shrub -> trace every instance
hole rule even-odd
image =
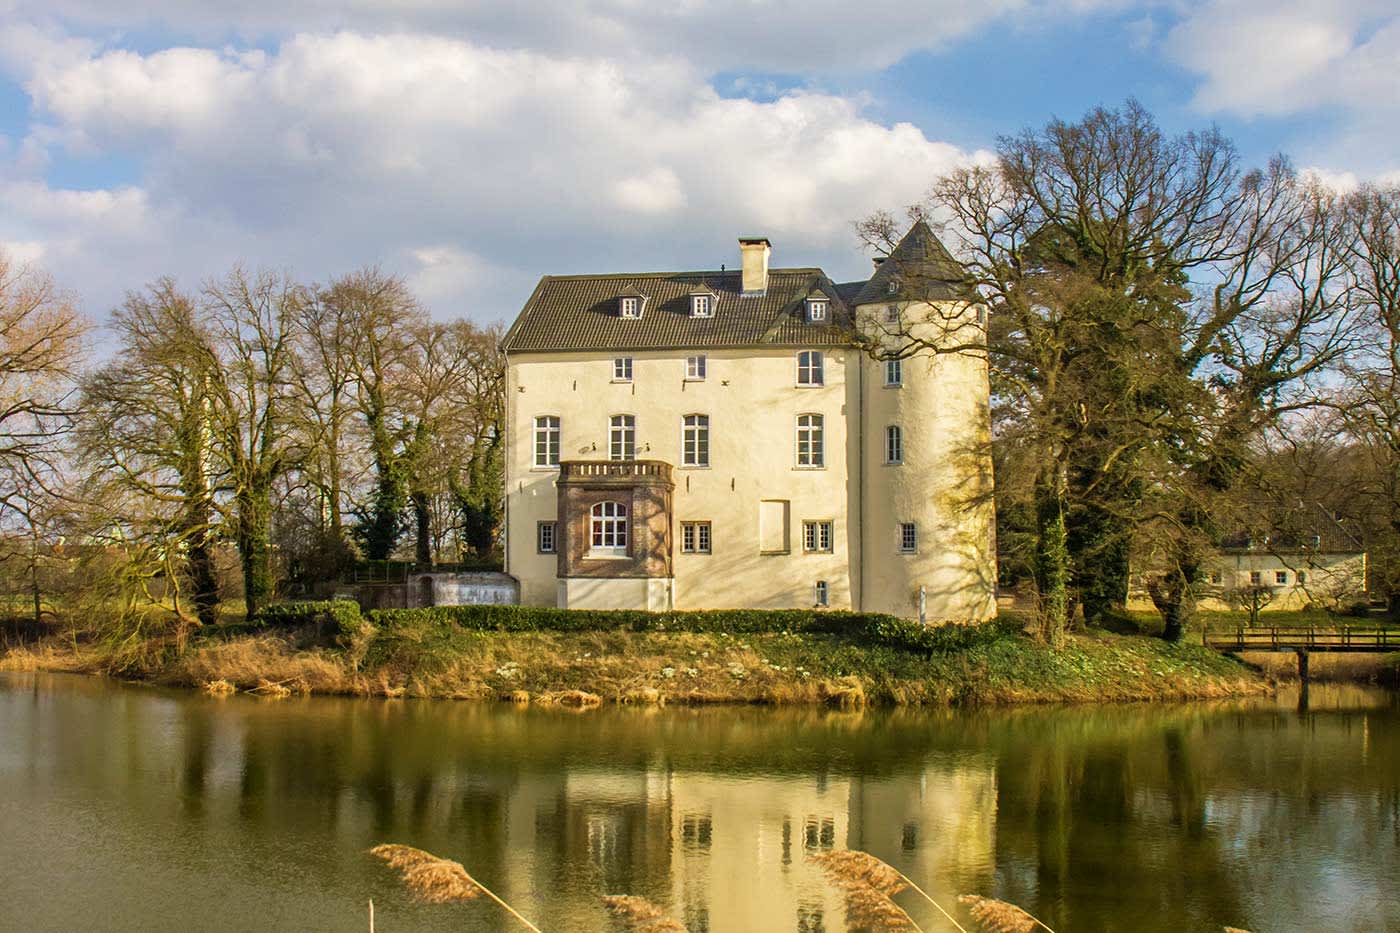
[[[350,638],[360,631],[364,621],[357,603],[349,600],[326,600],[277,603],[272,604],[259,611],[250,622],[257,628],[288,631],[313,628],[322,633],[340,638]]]
[[[662,631],[741,635],[791,633],[825,634],[843,637],[859,643],[925,654],[954,652],[999,639],[1014,632],[1015,625],[994,622],[980,625],[950,623],[929,628],[911,620],[881,614],[832,611],[792,610],[727,610],[655,613],[637,610],[579,610],[493,605],[469,605],[408,609],[374,610],[367,615],[374,628],[386,634],[409,629],[433,629],[508,632],[588,632],[613,631],[658,632]]]

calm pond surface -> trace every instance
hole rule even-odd
[[[692,930],[845,930],[843,908],[806,856],[833,848],[864,848],[897,866],[944,903],[971,891],[1021,904],[1063,933],[1078,931],[1217,931],[1226,923],[1256,931],[1400,930],[1400,696],[1363,688],[1313,688],[1309,712],[1298,712],[1295,696],[1248,702],[951,712],[877,711],[862,713],[729,708],[565,712],[447,701],[215,698],[70,676],[0,675],[0,928],[8,930],[365,930],[367,898],[374,898],[378,931],[511,929],[488,902],[428,907],[412,902],[366,848],[390,840],[456,859],[546,930],[610,930],[599,895],[630,892],[662,904]],[[932,909],[902,894],[899,898],[927,931],[951,929]]]

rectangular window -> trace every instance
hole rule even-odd
[[[629,415],[617,415],[610,418],[609,455],[611,460],[634,460],[636,452],[635,445],[635,416]]]
[[[891,359],[886,361],[885,366],[885,386],[890,387],[897,387],[902,385],[902,360],[898,359]]]
[[[691,381],[702,381],[706,379],[707,357],[704,355],[689,356],[686,361],[686,380]]]
[[[809,300],[807,304],[808,320],[810,322],[819,323],[825,321],[827,316],[827,312],[828,302],[824,300]]]
[[[804,550],[808,552],[832,552],[833,523],[829,521],[804,521],[803,525],[804,539]]]
[[[1288,582],[1288,573],[1285,571],[1275,571],[1275,580],[1278,585],[1286,585]]]
[[[761,500],[759,520],[760,548],[761,553],[770,554],[789,553],[789,514],[790,504],[789,500]]]
[[[829,604],[829,591],[827,581],[821,580],[817,580],[815,586],[815,604],[819,607],[827,607]]]
[[[682,553],[690,553],[707,554],[711,553],[711,522],[681,522],[682,536]]]
[[[633,378],[633,358],[629,357],[619,357],[613,359],[613,382],[631,382]]]
[[[884,323],[892,325],[897,325],[900,321],[900,312],[897,306],[891,305],[886,307],[884,314]]]
[[[1262,576],[1260,571],[1250,571],[1250,585],[1260,585],[1262,581]]]
[[[693,467],[706,467],[710,466],[709,455],[709,416],[700,414],[684,415],[683,422],[683,435],[682,466]]]
[[[1302,585],[1306,584],[1307,578],[1306,571],[1299,570],[1296,575],[1296,580],[1297,584]]]
[[[693,317],[711,317],[713,312],[712,297],[709,295],[692,295],[691,313]]]
[[[899,543],[899,550],[903,553],[913,553],[917,551],[918,542],[917,527],[915,523],[909,522],[905,523],[901,523],[899,527],[900,534]]]
[[[796,462],[798,467],[819,468],[824,466],[824,423],[823,416],[819,414],[804,414],[797,417],[797,453]]]
[[[556,553],[556,530],[557,526],[555,522],[539,522],[537,526],[537,551],[542,554],[551,554]]]
[[[824,361],[823,354],[819,351],[802,351],[798,356],[797,385],[807,387],[820,386],[824,384]]]
[[[885,464],[902,464],[902,429],[898,426],[887,426],[886,431]]]
[[[633,297],[624,297],[620,299],[620,315],[625,318],[639,318],[641,315],[640,299]]]
[[[554,467],[559,465],[560,455],[560,419],[555,416],[540,416],[535,419],[535,445],[534,466],[539,467]]]

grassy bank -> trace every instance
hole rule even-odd
[[[667,617],[532,615],[496,608],[491,614],[400,611],[348,617],[286,630],[231,625],[182,639],[153,640],[118,654],[100,644],[47,643],[10,649],[0,660],[0,668],[113,673],[133,679],[219,691],[306,692],[388,697],[446,697],[563,704],[697,702],[933,705],[1214,698],[1267,692],[1270,683],[1254,669],[1196,645],[1169,645],[1150,637],[1096,632],[1074,636],[1056,652],[1021,632],[1017,620],[928,630],[886,617],[810,613],[676,614]]]

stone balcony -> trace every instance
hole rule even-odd
[[[665,461],[646,460],[615,461],[611,460],[570,460],[560,462],[559,485],[579,484],[598,486],[673,485],[673,466]]]

